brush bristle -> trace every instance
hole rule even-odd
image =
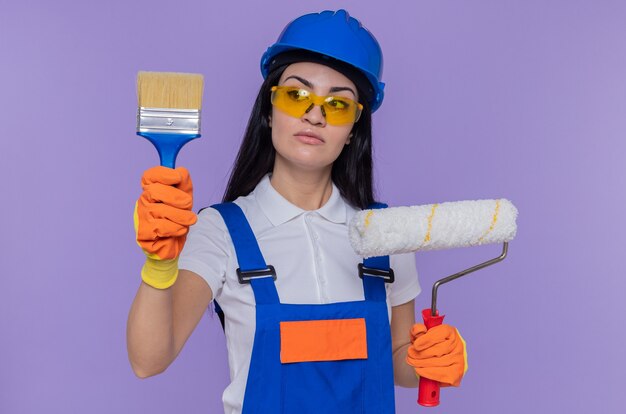
[[[151,72],[139,71],[137,79],[137,85],[138,101],[139,107],[150,108],[196,109],[201,109],[203,89],[203,77],[201,74],[185,73],[163,72]]]

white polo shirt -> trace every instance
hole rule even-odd
[[[235,203],[242,208],[255,235],[266,263],[274,266],[277,274],[276,286],[281,303],[302,304],[320,304],[364,300],[362,280],[358,276],[357,265],[363,261],[351,247],[348,235],[348,223],[357,210],[343,199],[333,183],[330,199],[318,210],[306,211],[290,203],[271,186],[268,174],[247,197],[239,197]],[[255,330],[255,302],[253,292],[249,284],[240,285],[236,273],[238,266],[236,255],[225,223],[215,209],[208,208],[199,213],[197,223],[191,227],[179,261],[179,268],[195,272],[206,280],[225,315],[225,331],[228,353],[231,383],[222,394],[226,414],[241,413]],[[403,304],[415,298],[420,292],[414,253],[390,256],[390,263],[395,273],[396,282],[386,285],[389,317],[391,307]]]

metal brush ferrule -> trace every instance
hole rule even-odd
[[[139,107],[137,115],[137,132],[143,133],[176,134],[199,134],[200,128],[200,110],[192,109],[151,108]]]

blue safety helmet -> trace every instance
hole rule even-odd
[[[307,14],[295,19],[286,26],[276,41],[262,56],[260,65],[263,78],[267,77],[280,55],[299,50],[313,52],[320,55],[327,56],[348,64],[355,68],[366,77],[371,89],[365,93],[372,112],[378,109],[383,101],[385,84],[381,80],[383,68],[383,60],[382,51],[375,37],[356,19],[349,16],[348,12],[342,9],[335,12],[331,11]]]

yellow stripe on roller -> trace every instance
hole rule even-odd
[[[431,241],[432,224],[436,209],[438,206],[438,204],[433,204],[431,210],[431,212],[428,218],[428,226],[427,231],[422,244],[422,245],[418,247],[421,248]]]
[[[374,213],[373,209],[372,211],[371,209],[366,215],[365,219],[364,220],[364,224],[366,228],[371,224],[370,219]]]
[[[492,222],[489,228],[478,240],[478,242],[481,242],[494,228],[497,222],[499,210],[500,202],[499,198],[496,202],[495,211],[492,220]]]

